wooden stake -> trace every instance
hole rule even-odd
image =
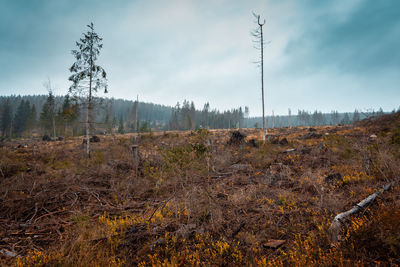
[[[136,179],[138,176],[138,160],[139,162],[138,155],[138,145],[132,145],[132,152],[133,160],[135,163],[136,175]]]

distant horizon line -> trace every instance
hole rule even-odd
[[[327,112],[323,112],[317,109],[312,110],[300,109],[291,109],[292,113],[291,116],[297,116],[297,111],[304,111],[311,114],[316,111],[324,114],[328,114],[332,113],[332,111],[336,111],[340,114],[350,113],[354,113],[356,110],[361,113],[369,113],[378,112],[381,108],[384,113],[391,113],[394,111],[400,111],[400,105],[398,108],[394,108],[390,110],[385,110],[381,107],[376,110],[372,108],[356,108],[352,111],[344,111],[334,110]],[[23,95],[19,94],[11,94],[7,95],[0,95],[0,97],[15,97],[36,96],[47,96],[47,94],[27,94]],[[139,103],[144,103],[148,104],[161,105],[159,106],[174,108],[174,106],[172,105],[141,101],[139,98]],[[100,98],[118,100],[135,102],[136,100],[122,98],[106,97],[102,97]],[[283,116],[290,116],[286,113],[284,114],[269,114],[264,117]],[[221,110],[216,108],[210,110],[215,110],[225,112],[223,111],[228,111],[239,108],[243,108],[240,106],[238,107],[234,107],[230,109]],[[181,104],[185,100],[193,103],[193,100],[184,99],[176,102]],[[70,94],[61,95],[63,94],[54,94],[55,97],[64,97]],[[261,118],[263,115],[257,115],[255,116],[250,116],[247,118]],[[200,112],[202,109],[195,108]],[[209,104],[209,101],[204,102]],[[246,107],[247,105],[242,106]],[[244,113],[244,108],[243,111]]]

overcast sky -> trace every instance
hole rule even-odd
[[[225,109],[248,105],[252,116],[261,115],[260,69],[253,62],[258,60],[259,51],[254,49],[250,32],[255,27],[252,11],[259,13],[267,20],[264,29],[266,40],[271,42],[265,47],[265,68],[266,114],[286,114],[289,107],[295,114],[298,109],[330,111],[352,111],[356,108],[364,110],[382,108],[389,111],[400,106],[400,0],[351,0],[323,1],[319,0],[289,1],[268,0],[254,1],[203,0],[199,1],[170,0],[166,1],[82,0],[0,0],[0,95],[21,94],[46,94],[43,82],[50,78],[57,94],[66,94],[70,85],[68,69],[74,61],[70,51],[75,48],[75,43],[86,29],[86,25],[92,21],[104,44],[98,63],[108,72],[109,97],[135,99],[138,94],[141,101],[173,105],[186,99],[194,101],[198,109],[208,101],[212,108]]]

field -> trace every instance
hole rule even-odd
[[[336,266],[373,265],[394,266],[400,264],[400,117],[398,113],[362,122],[354,126],[304,127],[271,129],[269,141],[263,144],[258,129],[241,129],[239,133],[227,130],[201,130],[190,132],[174,132],[100,136],[100,143],[93,143],[91,158],[87,159],[81,137],[69,138],[63,141],[45,142],[37,140],[14,140],[1,142],[0,161],[0,264],[22,266],[219,266]],[[334,236],[330,227],[333,217],[349,209],[390,182],[391,187],[360,212],[344,220],[338,236]],[[138,158],[133,158],[132,145],[138,145]]]

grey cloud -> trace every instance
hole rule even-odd
[[[400,46],[400,1],[392,0],[379,1],[365,0],[359,3],[347,16],[345,19],[340,19],[331,14],[322,11],[330,8],[328,3],[332,1],[310,1],[309,4],[314,5],[318,2],[326,2],[323,4],[317,4],[318,12],[311,17],[304,26],[305,32],[298,38],[289,42],[285,52],[295,59],[297,63],[302,65],[309,70],[319,70],[325,67],[333,67],[344,72],[358,72],[366,74],[370,72],[382,72],[392,68],[400,68],[400,54],[398,50]]]
[[[156,0],[149,1],[107,0],[6,0],[0,2],[0,56],[2,63],[0,74],[0,94],[19,93],[23,94],[46,93],[41,83],[49,77],[60,89],[55,93],[66,94],[68,86],[68,68],[73,61],[70,51],[75,48],[75,41],[80,37],[87,23],[93,21],[98,32],[104,39],[104,47],[99,60],[108,73],[110,92],[110,97],[136,98],[137,93],[144,100],[164,104],[173,104],[186,98],[195,100],[196,106],[201,107],[207,100],[216,108],[226,109],[240,105],[249,105],[252,115],[260,114],[260,98],[259,71],[251,62],[258,59],[258,51],[253,49],[249,32],[254,27],[251,11],[258,12],[267,18],[265,32],[268,40],[273,41],[265,50],[265,78],[268,112],[285,113],[288,107],[310,109],[324,107],[328,111],[336,108],[351,110],[358,106],[376,106],[376,85],[384,88],[380,99],[387,99],[386,106],[391,108],[399,78],[392,74],[399,70],[399,1],[346,0],[326,1],[317,0],[293,1],[258,0],[248,1],[213,0],[207,1],[172,0],[168,1]],[[345,102],[340,100],[347,89],[354,97],[362,90],[369,90],[370,95]],[[343,90],[337,94],[333,92],[327,100],[321,89],[328,90],[334,86]],[[340,72],[346,72],[346,76],[339,78]]]

